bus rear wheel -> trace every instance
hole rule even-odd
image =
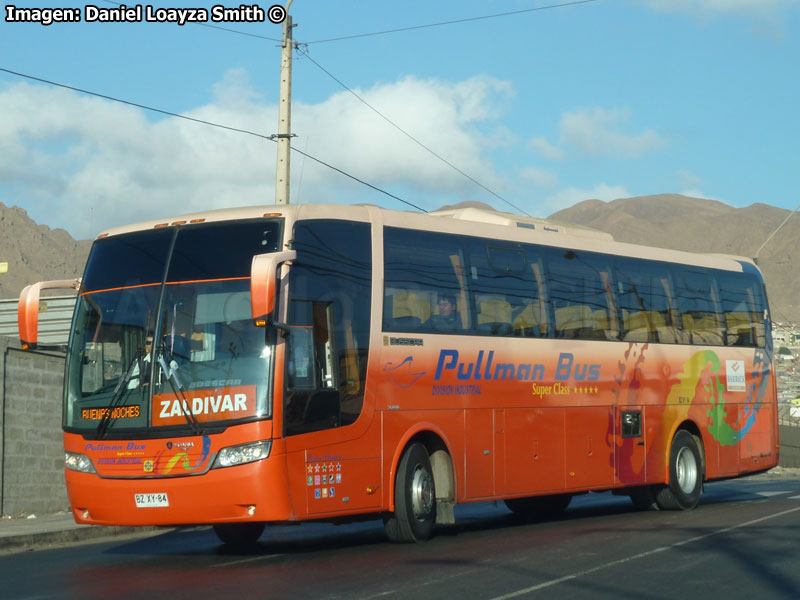
[[[247,522],[243,523],[230,523],[214,524],[213,529],[215,533],[222,542],[229,545],[241,547],[254,545],[258,540],[262,534],[265,528],[265,523],[261,522]]]
[[[700,448],[696,438],[689,432],[685,430],[679,430],[673,439],[670,451],[669,464],[669,484],[659,489],[656,494],[656,503],[661,510],[689,510],[695,508],[699,502],[703,486],[703,462]]]
[[[419,443],[413,443],[404,453],[399,463],[395,483],[395,512],[384,518],[385,530],[390,541],[400,543],[418,542],[430,539],[436,516],[436,497],[434,480],[429,456],[425,446]]]

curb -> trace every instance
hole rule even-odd
[[[48,531],[13,534],[5,536],[0,536],[0,554],[20,552],[48,546],[64,545],[89,540],[100,540],[106,538],[135,537],[142,537],[172,531],[175,527],[136,526],[132,527],[122,526],[76,525]]]

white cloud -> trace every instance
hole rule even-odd
[[[658,12],[689,15],[689,17],[702,22],[709,22],[715,19],[727,17],[743,19],[751,23],[755,33],[779,40],[783,39],[786,34],[787,13],[791,10],[797,10],[800,6],[797,0],[646,0],[645,5]],[[634,4],[639,4],[642,0],[632,0]]]
[[[540,137],[536,137],[529,140],[529,145],[544,158],[560,160],[560,159],[564,158],[564,152],[560,149],[549,142],[546,138]]]
[[[797,0],[646,0],[646,4],[655,10],[663,12],[685,13],[703,16],[712,16],[718,14],[733,14],[763,16],[770,16],[783,9],[797,6]]]
[[[628,110],[610,110],[599,107],[595,107],[564,113],[561,118],[559,124],[562,143],[573,147],[587,155],[597,157],[634,158],[664,146],[665,140],[654,131],[650,129],[634,134],[623,133],[620,129],[631,116]]]
[[[692,198],[707,199],[711,200],[716,199],[707,195],[699,189],[695,188],[690,189],[685,189],[680,191],[679,194]]]
[[[22,83],[0,88],[0,202],[22,205],[39,222],[68,229],[74,236],[89,237],[110,226],[198,210],[274,203],[275,143],[264,139],[173,118],[152,117],[141,109],[46,86]],[[473,189],[475,185],[413,142],[345,91],[313,105],[294,102],[292,120],[295,147],[379,187],[404,186],[432,195]],[[357,91],[365,100],[442,157],[490,187],[504,184],[485,155],[485,133],[497,130],[492,120],[503,112],[514,91],[510,84],[490,77],[475,77],[459,82],[406,78]],[[277,126],[277,107],[254,94],[244,71],[230,71],[215,87],[212,102],[183,114],[190,117],[260,133],[271,133],[270,124]],[[361,192],[349,179],[293,153],[292,160],[293,201],[302,178],[301,201],[353,201],[353,192]]]
[[[699,186],[703,184],[703,179],[692,172],[688,170],[682,169],[677,171],[678,178],[681,186],[688,187],[695,187]]]
[[[688,170],[678,170],[677,173],[679,185],[681,189],[678,193],[688,197],[706,199],[715,199],[701,191],[701,186],[705,183],[703,179],[692,172]]]
[[[590,189],[575,188],[575,187],[565,189],[545,199],[540,205],[544,212],[548,215],[563,209],[568,208],[579,202],[592,199],[601,200],[607,202],[621,198],[631,197],[631,195],[624,186],[614,185],[609,185],[603,182]]]
[[[525,167],[519,172],[522,179],[532,182],[535,185],[541,187],[553,187],[557,182],[557,177],[555,173],[534,167]]]

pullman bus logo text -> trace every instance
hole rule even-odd
[[[452,372],[459,381],[493,381],[504,380],[535,381],[550,380],[545,364],[537,363],[523,363],[501,362],[495,359],[495,351],[478,350],[477,355],[461,361],[459,351],[452,349],[442,349],[440,353],[433,381],[439,381],[447,372]],[[557,382],[578,381],[598,381],[600,376],[600,364],[578,363],[572,353],[563,352],[559,354],[552,380]]]

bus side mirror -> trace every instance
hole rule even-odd
[[[297,255],[296,251],[285,251],[281,252],[257,255],[253,257],[251,268],[251,304],[252,318],[257,321],[264,321],[262,325],[266,323],[266,318],[274,312],[278,284],[277,279],[278,267],[285,262],[295,260]]]
[[[56,280],[36,283],[25,287],[20,294],[18,305],[18,326],[21,345],[24,350],[34,350],[37,346],[38,340],[39,306],[40,294],[43,289],[69,289],[80,290],[81,278],[72,280]]]

